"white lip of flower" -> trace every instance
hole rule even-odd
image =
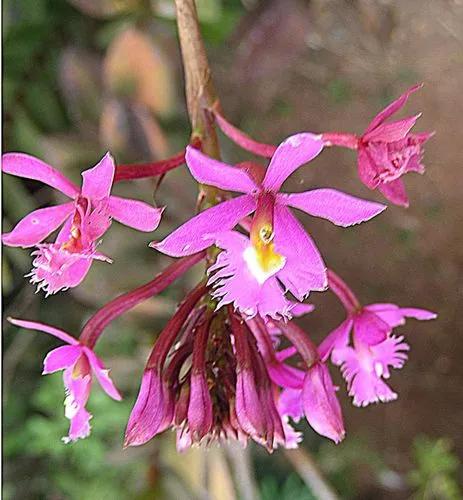
[[[279,264],[267,270],[265,270],[261,267],[257,253],[257,250],[251,245],[247,247],[243,253],[243,258],[247,265],[251,273],[255,278],[259,284],[263,284],[268,278],[274,275],[284,267],[286,260],[285,256],[280,256],[282,257]]]

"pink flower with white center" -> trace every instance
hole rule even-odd
[[[411,94],[422,87],[421,83],[412,87],[378,114],[372,121],[359,139],[358,146],[358,170],[361,181],[371,189],[377,189],[392,203],[407,207],[409,202],[401,176],[409,172],[424,173],[425,168],[421,161],[423,155],[422,146],[434,133],[427,133],[413,134],[409,132],[421,114],[392,122],[385,121],[403,107]]]
[[[397,337],[391,334],[394,328],[404,324],[407,317],[422,320],[430,320],[438,317],[435,313],[423,309],[411,308],[402,308],[394,304],[384,303],[373,304],[362,307],[353,293],[341,279],[329,270],[330,289],[336,294],[343,304],[348,314],[347,319],[328,335],[319,347],[320,356],[325,361],[331,354],[331,359],[336,365],[341,366],[341,371],[347,383],[349,395],[353,397],[353,403],[357,406],[366,406],[371,403],[380,402],[388,402],[398,397],[383,380],[389,378],[391,368],[401,369],[407,359],[408,344],[403,341],[403,336]],[[352,336],[352,347],[350,340]]]
[[[2,236],[3,243],[9,246],[30,247],[36,246],[37,250],[32,253],[34,257],[31,282],[38,284],[38,289],[43,289],[47,295],[76,286],[84,279],[94,259],[110,261],[107,257],[96,251],[98,241],[109,227],[113,219],[133,228],[146,232],[153,231],[158,225],[161,217],[162,209],[155,208],[143,202],[110,195],[115,171],[114,160],[108,152],[95,167],[82,172],[83,182],[80,189],[57,170],[38,159],[22,153],[8,153],[2,156],[2,171],[9,174],[40,181],[58,190],[74,200],[63,204],[35,210],[22,219],[11,231]],[[41,243],[47,236],[64,224],[54,243]]]
[[[289,316],[289,306],[280,289],[279,282],[299,300],[303,300],[312,290],[323,290],[327,287],[326,269],[320,253],[310,237],[288,207],[297,208],[313,216],[325,218],[337,225],[345,227],[371,219],[385,209],[384,205],[359,199],[332,189],[318,189],[300,193],[286,194],[280,192],[281,186],[293,172],[319,154],[324,146],[320,136],[304,133],[289,137],[276,150],[264,176],[255,170],[245,170],[222,163],[206,156],[192,147],[187,148],[186,161],[192,175],[198,182],[227,190],[240,192],[245,194],[226,201],[204,211],[184,224],[159,243],[151,243],[155,248],[164,253],[176,257],[193,254],[214,244],[224,249],[225,255],[220,259],[223,269],[213,266],[219,277],[210,279],[216,285],[216,295],[222,297],[222,304],[233,302],[242,312],[273,316]],[[251,212],[255,212],[251,226],[249,240],[229,231]]]
[[[96,377],[103,390],[112,398],[119,401],[121,397],[109,376],[109,370],[105,369],[103,363],[90,348],[82,344],[68,333],[48,325],[40,323],[9,318],[10,322],[18,327],[45,332],[58,338],[67,344],[50,351],[44,360],[44,368],[42,374],[49,374],[63,369],[63,378],[66,396],[65,401],[65,416],[71,421],[68,436],[62,439],[66,444],[89,436],[91,428],[90,423],[92,416],[85,408],[89,398],[92,382],[92,374]]]

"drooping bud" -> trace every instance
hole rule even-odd
[[[206,370],[206,352],[209,333],[209,328],[211,321],[211,317],[209,313],[204,320],[203,324],[199,326],[195,338],[191,371],[190,384],[190,393],[188,409],[188,421],[189,429],[193,439],[199,441],[211,430],[213,422],[213,416],[212,403],[207,381]]]
[[[303,406],[305,415],[309,423],[316,432],[331,439],[336,443],[342,441],[345,435],[343,420],[340,405],[335,393],[335,388],[333,384],[327,366],[320,362],[316,362],[307,372],[305,378],[302,392]]]

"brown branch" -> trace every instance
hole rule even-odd
[[[201,35],[195,2],[194,0],[175,0],[177,16],[177,23],[185,76],[185,88],[188,112],[192,128],[192,138],[198,137],[202,140],[202,150],[209,155],[218,158],[219,150],[214,126],[208,118],[204,108],[210,108],[216,100],[216,96],[203,40]]]

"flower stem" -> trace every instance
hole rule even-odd
[[[133,164],[117,165],[116,168],[114,182],[119,182],[123,181],[160,176],[173,169],[185,163],[185,152],[184,150],[170,158],[156,162]]]
[[[349,149],[356,150],[358,147],[359,138],[355,134],[339,133],[333,132],[335,133],[323,133],[322,138],[325,146],[337,146],[344,147]]]
[[[335,272],[330,269],[329,268],[327,272],[328,278],[329,288],[337,297],[343,305],[346,310],[349,314],[354,312],[359,309],[361,306],[359,301],[353,292],[349,287]]]

